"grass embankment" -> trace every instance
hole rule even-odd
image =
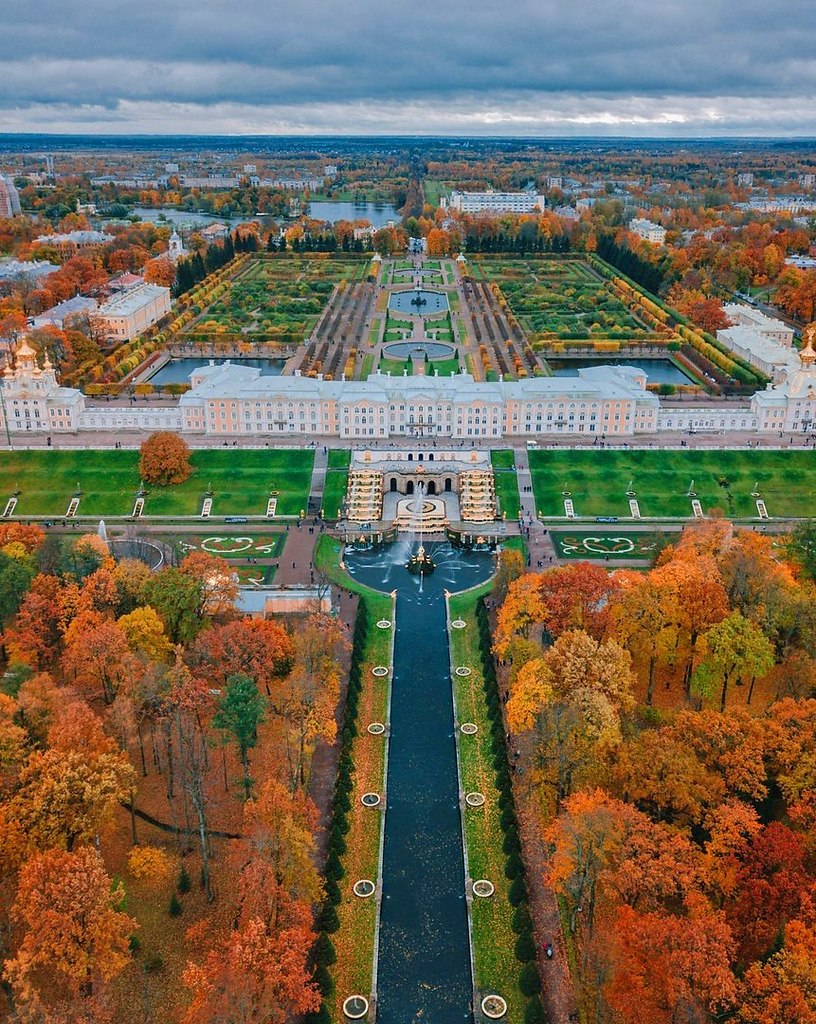
[[[313,450],[290,450],[196,449],[191,454],[192,473],[184,483],[165,487],[149,486],[143,516],[148,517],[199,516],[206,490],[213,490],[213,517],[225,515],[265,515],[269,491],[278,491],[277,515],[297,515],[307,503],[314,459]],[[119,450],[45,451],[5,452],[0,462],[0,504],[4,505],[16,490],[20,491],[15,515],[62,517],[77,489],[82,491],[78,516],[121,517],[130,515],[140,486],[139,452]]]
[[[494,484],[496,495],[498,499],[500,512],[505,513],[508,519],[517,519],[521,506],[515,464],[515,453],[511,450],[502,449],[491,451],[491,462],[494,472]]]
[[[334,980],[333,1019],[343,1021],[342,1001],[353,993],[368,996],[371,991],[376,929],[379,915],[377,897],[359,898],[351,890],[356,881],[364,878],[379,884],[379,862],[384,806],[370,810],[361,804],[360,797],[365,792],[384,793],[386,779],[387,735],[371,735],[367,730],[372,721],[387,724],[391,676],[375,677],[371,669],[381,665],[391,668],[396,607],[391,596],[378,593],[358,583],[346,574],[340,564],[341,544],[334,538],[324,535],[319,539],[314,563],[337,584],[356,593],[363,599],[367,618],[366,638],[360,662],[361,686],[355,736],[351,748],[353,771],[345,854],[342,858],[344,876],[340,881],[341,901],[337,907],[339,927],[332,937],[338,961],[330,968]],[[391,629],[379,629],[375,623],[383,619],[391,621]]]
[[[569,490],[578,516],[612,515],[630,517],[627,490],[631,481],[643,517],[692,518],[691,500],[687,495],[691,482],[704,511],[719,507],[727,517],[758,518],[753,490],[759,491],[771,517],[811,517],[816,497],[816,459],[811,451],[721,450],[652,450],[567,449],[528,451],[537,508],[544,517],[564,517],[563,490]]]
[[[505,1020],[513,1024],[523,1022],[526,999],[518,988],[519,965],[514,952],[517,937],[512,928],[513,908],[510,902],[510,883],[505,874],[504,834],[494,763],[491,724],[486,701],[476,611],[477,600],[491,590],[492,582],[448,600],[449,621],[460,619],[467,623],[464,629],[450,629],[452,675],[457,723],[474,722],[479,730],[474,736],[459,734],[459,763],[463,793],[480,792],[486,797],[483,806],[475,808],[465,806],[464,815],[469,872],[471,879],[487,879],[495,885],[495,894],[489,898],[472,898],[472,918],[476,984],[480,992],[494,992],[503,996],[509,1006]],[[469,667],[471,675],[463,677],[456,674],[455,667]]]
[[[347,493],[349,469],[351,458],[351,452],[347,449],[330,449],[328,456],[328,463],[322,499],[322,506],[325,518],[332,519],[337,516]]]

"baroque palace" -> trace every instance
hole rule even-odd
[[[191,373],[191,388],[173,406],[101,401],[60,385],[47,356],[41,366],[34,350],[23,338],[0,382],[0,430],[14,435],[166,430],[216,438],[246,435],[261,437],[337,437],[345,439],[407,438],[498,439],[517,436],[530,438],[581,434],[620,438],[671,431],[718,432],[806,432],[816,429],[816,352],[813,348],[816,325],[809,326],[797,365],[785,377],[743,402],[700,405],[664,404],[646,388],[646,373],[632,366],[600,366],[578,370],[577,377],[533,377],[515,381],[480,382],[464,371],[451,377],[371,375],[366,381],[325,380],[318,376],[263,376],[258,369],[229,362],[204,366]]]

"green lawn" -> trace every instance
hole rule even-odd
[[[324,515],[327,519],[334,519],[338,514],[346,495],[348,483],[348,469],[333,469],[327,471],[323,493],[322,504]]]
[[[277,515],[296,515],[307,503],[314,457],[313,450],[280,450],[250,451],[235,449],[195,450],[190,457],[194,472],[183,484],[166,487],[149,486],[144,516],[195,516],[199,514],[205,492],[210,486],[214,492],[212,515],[264,515],[270,490],[279,490]],[[116,450],[72,451],[45,450],[5,453],[0,461],[0,503],[4,504],[16,489],[20,491],[16,516],[63,516],[78,487],[82,492],[78,516],[130,516],[140,483],[138,467],[138,452]]]
[[[513,910],[508,898],[510,884],[504,872],[506,858],[502,850],[503,835],[493,761],[490,721],[484,694],[478,631],[475,610],[478,597],[493,585],[489,583],[475,590],[450,597],[448,602],[450,619],[462,618],[467,624],[464,629],[450,631],[452,667],[470,667],[471,675],[463,677],[452,674],[458,722],[472,721],[479,726],[475,736],[459,735],[459,762],[463,790],[482,792],[486,798],[483,807],[464,809],[469,873],[472,879],[484,878],[493,882],[496,893],[489,899],[474,898],[472,905],[473,935],[477,988],[501,993],[508,1003],[506,1021],[518,1024],[524,1019],[525,1000],[516,983],[520,967],[514,952],[516,937],[511,926]]]
[[[508,520],[517,518],[520,507],[520,500],[516,473],[513,467],[514,453],[510,450],[491,451],[491,461],[494,471],[494,484],[501,512],[506,513]]]
[[[562,490],[570,491],[577,516],[630,516],[626,492],[631,481],[643,517],[691,518],[691,500],[687,495],[692,480],[704,512],[716,507],[731,517],[758,517],[755,502],[750,493],[756,488],[766,503],[770,517],[811,517],[816,499],[816,457],[811,451],[711,450],[690,451],[566,449],[529,451],[528,455],[538,511],[544,516],[564,517]]]

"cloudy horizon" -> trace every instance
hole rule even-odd
[[[419,0],[406,8],[388,8],[379,0],[360,0],[351,9],[323,0],[277,0],[275,7],[253,0],[235,8],[223,2],[179,0],[170,11],[157,0],[146,0],[140,5],[92,0],[44,0],[33,8],[22,0],[9,0],[3,16],[3,55],[0,59],[0,132],[274,135],[628,136],[633,137],[816,136],[816,8],[807,0],[788,0],[784,12],[758,0],[712,4],[697,0],[664,0],[662,5],[626,0],[600,10],[596,0],[576,0],[569,9],[548,0],[520,0],[511,8],[449,0],[442,6]]]

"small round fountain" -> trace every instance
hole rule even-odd
[[[423,576],[431,574],[434,570],[436,566],[432,558],[426,551],[424,546],[420,545],[417,550],[410,558],[406,567],[411,574]]]

